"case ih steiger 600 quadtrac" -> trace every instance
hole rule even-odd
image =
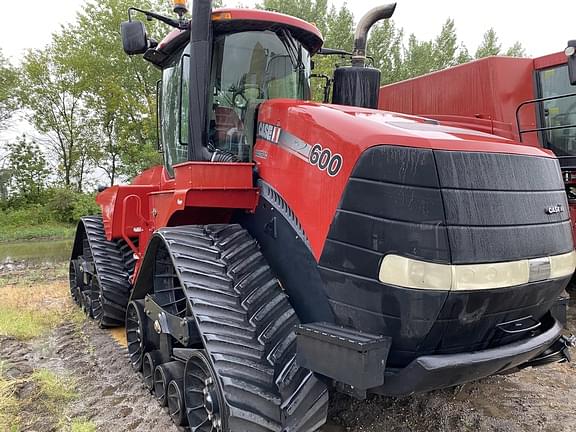
[[[326,421],[329,387],[362,399],[366,394],[403,395],[451,386],[511,369],[567,359],[569,339],[562,336],[566,307],[560,299],[576,266],[576,259],[558,160],[540,149],[512,144],[488,134],[442,126],[436,121],[378,111],[379,72],[366,66],[366,35],[374,22],[392,16],[394,5],[377,8],[360,21],[350,66],[335,70],[333,105],[310,102],[311,56],[344,52],[322,48],[322,37],[315,26],[289,16],[257,10],[237,9],[212,10],[210,0],[195,0],[191,21],[182,18],[186,8],[177,2],[178,20],[139,10],[176,28],[159,44],[147,38],[143,23],[132,20],[121,25],[125,52],[142,55],[163,71],[159,87],[159,126],[165,164],[142,173],[130,185],[110,187],[98,195],[103,217],[86,217],[79,224],[70,265],[72,297],[103,326],[126,325],[130,361],[178,425],[188,424],[192,431],[315,431]]]

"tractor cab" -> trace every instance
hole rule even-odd
[[[194,24],[183,22],[159,44],[151,43],[144,32],[139,34],[141,48],[145,47],[144,58],[162,70],[162,78],[158,85],[158,109],[160,142],[164,152],[165,164],[169,173],[173,174],[173,166],[191,160],[226,162],[251,162],[256,133],[258,105],[267,100],[282,98],[304,100],[310,99],[311,58],[321,47],[323,42],[320,32],[315,26],[295,18],[273,12],[236,9],[221,9],[211,12],[209,31],[203,35],[203,51],[199,58],[194,39]],[[190,123],[201,128],[199,144],[189,137]],[[192,146],[196,146],[196,156],[191,158]],[[203,61],[208,67],[200,66]],[[195,10],[195,15],[203,12]]]

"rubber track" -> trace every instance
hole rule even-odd
[[[213,225],[215,226],[166,228],[159,231],[158,235],[164,238],[195,316],[196,321],[221,382],[230,409],[228,427],[231,432],[287,431],[308,432],[316,430],[326,422],[328,403],[327,386],[311,372],[297,366],[295,360],[296,344],[294,326],[300,322],[278,281],[272,274],[255,240],[238,225]]]
[[[96,270],[97,279],[100,286],[101,293],[100,298],[102,309],[101,315],[95,317],[101,326],[106,327],[124,326],[126,309],[132,287],[129,281],[130,271],[125,264],[123,251],[119,245],[106,239],[102,218],[95,216],[81,218],[83,223],[92,254]]]

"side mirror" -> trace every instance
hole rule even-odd
[[[576,85],[576,40],[572,40],[568,42],[568,46],[565,51],[565,53],[567,56],[570,85]]]
[[[149,44],[144,23],[137,21],[126,21],[121,23],[121,29],[123,48],[126,54],[131,55],[142,54],[146,52],[149,47]]]

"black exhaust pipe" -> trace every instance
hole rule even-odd
[[[341,67],[336,69],[334,73],[334,85],[332,102],[335,104],[354,106],[364,108],[378,108],[381,73],[378,69],[366,67],[366,50],[368,34],[373,25],[380,20],[390,18],[393,14],[396,7],[395,3],[375,8],[368,12],[359,22],[355,35],[354,48],[351,67]]]
[[[396,3],[385,5],[374,8],[364,15],[358,24],[355,34],[354,46],[352,62],[352,66],[357,67],[364,67],[366,62],[366,51],[368,35],[369,31],[378,21],[391,18],[393,15],[396,7]]]
[[[188,156],[188,161],[199,161],[206,160],[208,152],[206,146],[208,139],[208,108],[209,94],[208,90],[211,72],[212,42],[213,37],[212,26],[212,0],[194,0],[192,9],[189,84],[189,99],[190,105],[189,109]]]

